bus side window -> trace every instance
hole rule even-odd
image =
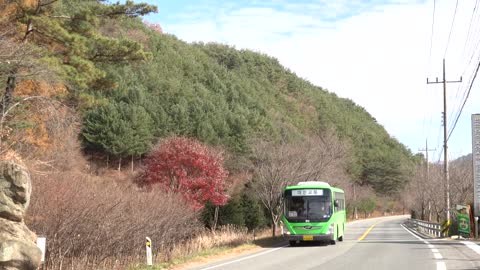
[[[341,211],[345,210],[345,195],[343,193],[335,192],[334,194],[335,198],[334,202],[335,210],[336,211]]]

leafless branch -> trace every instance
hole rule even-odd
[[[282,203],[281,198],[282,190],[287,186],[299,181],[328,180],[328,177],[337,174],[343,174],[343,166],[346,159],[347,149],[332,132],[325,132],[324,134],[311,136],[299,142],[286,143],[286,142],[278,144],[262,141],[258,141],[254,143],[253,156],[253,166],[255,184],[258,197],[269,211],[272,219],[272,223],[275,224],[279,221]]]

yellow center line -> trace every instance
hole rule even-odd
[[[358,241],[360,241],[364,239],[368,234],[376,225],[380,223],[381,222],[378,222],[369,227],[365,233],[359,238],[358,237]]]

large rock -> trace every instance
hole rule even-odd
[[[29,175],[24,168],[10,161],[0,163],[0,218],[6,219],[19,222],[23,221],[23,216],[29,203],[31,192],[31,184]]]
[[[31,184],[29,174],[25,168],[11,161],[4,161],[0,163],[0,270],[14,270],[18,269],[27,270],[35,270],[39,266],[41,257],[41,250],[35,245],[36,238],[35,234],[28,229],[23,221],[24,214],[28,206],[31,193]]]

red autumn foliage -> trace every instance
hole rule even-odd
[[[150,186],[157,184],[167,191],[181,194],[195,209],[201,209],[208,201],[215,205],[222,205],[226,204],[228,197],[225,193],[225,180],[229,174],[223,167],[223,157],[221,153],[193,139],[177,137],[172,137],[161,141],[145,160],[145,169],[143,177],[144,184]]]

